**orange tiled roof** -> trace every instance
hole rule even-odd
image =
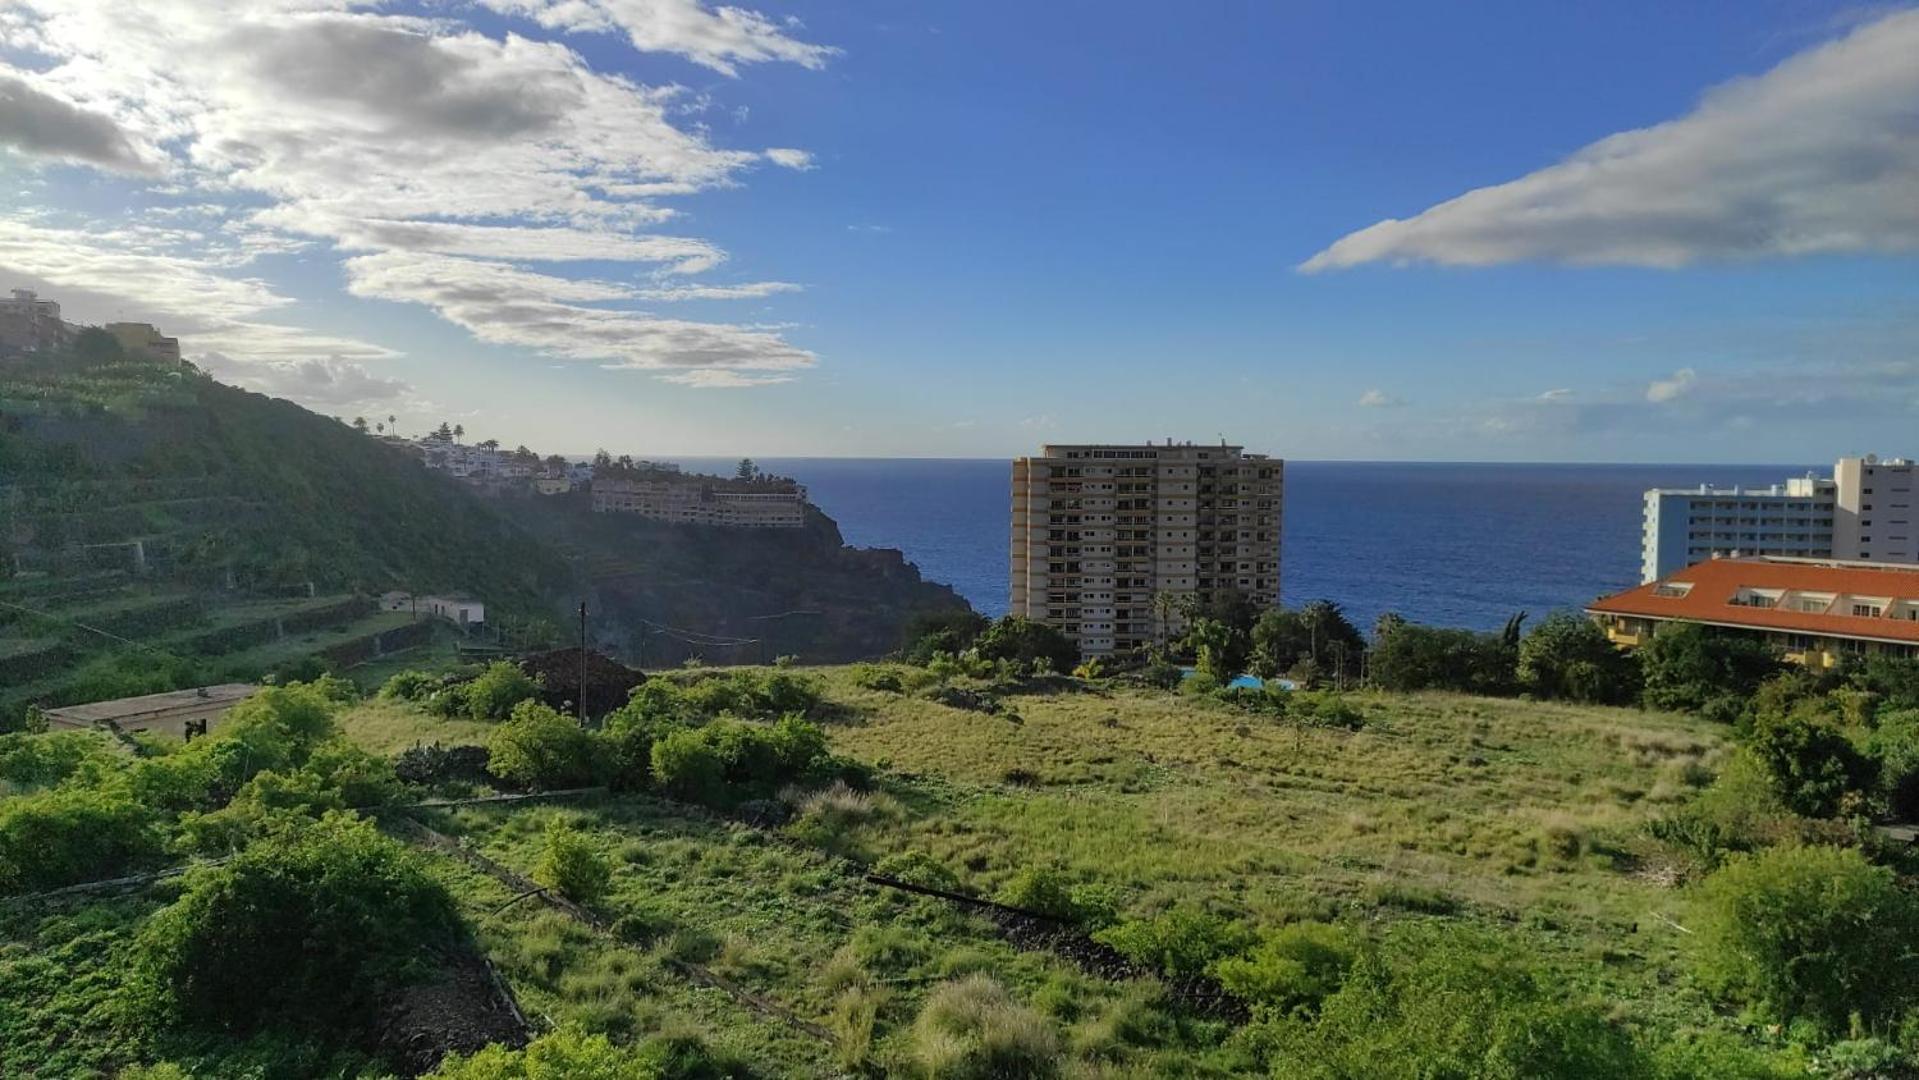
[[[1848,594],[1864,598],[1919,601],[1919,566],[1840,564],[1758,558],[1740,559],[1726,558],[1699,563],[1654,582],[1599,599],[1587,607],[1588,612],[1699,622],[1846,638],[1919,643],[1919,620],[1892,617],[1897,603],[1886,604],[1886,614],[1877,617],[1805,612],[1732,604],[1742,588]],[[1689,583],[1693,587],[1683,596],[1659,596],[1655,591],[1662,585]]]

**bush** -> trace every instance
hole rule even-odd
[[[119,762],[118,757],[100,736],[91,732],[68,731],[39,734],[0,734],[0,774],[1,794],[54,786],[84,770],[96,772],[111,771]]]
[[[1540,699],[1602,704],[1626,704],[1637,700],[1642,688],[1635,658],[1612,644],[1601,627],[1592,619],[1575,612],[1557,611],[1546,616],[1520,643],[1517,656],[1517,677],[1522,688]]]
[[[1758,761],[1766,768],[1780,797],[1793,812],[1812,817],[1831,817],[1839,812],[1849,793],[1869,791],[1874,781],[1874,762],[1858,751],[1844,734],[1815,711],[1804,707],[1786,715],[1762,714],[1754,718],[1746,741]]]
[[[1701,712],[1718,700],[1750,698],[1767,679],[1781,669],[1782,661],[1771,647],[1757,638],[1718,632],[1698,624],[1681,622],[1663,625],[1639,651],[1644,684],[1643,701],[1651,708]]]
[[[36,892],[84,882],[118,876],[160,856],[164,842],[154,813],[121,794],[92,788],[69,787],[0,800],[0,894]]]
[[[443,681],[441,677],[420,670],[404,670],[394,674],[383,683],[378,693],[380,699],[414,702],[424,701],[440,689]]]
[[[523,701],[514,708],[511,719],[492,731],[488,739],[489,771],[503,781],[526,789],[549,790],[583,786],[593,783],[595,741],[592,735],[553,709],[536,701]]]
[[[1000,984],[981,974],[941,985],[930,994],[913,1026],[910,1051],[922,1074],[930,1080],[1003,1080],[1015,1077],[1049,1077],[1058,1074],[1061,1042],[1052,1025],[1036,1012],[1014,1001]]]
[[[569,1026],[550,1031],[517,1050],[494,1043],[470,1056],[450,1054],[423,1080],[750,1080],[754,1073],[745,1064],[714,1052],[695,1035],[667,1032],[635,1046],[620,1046],[599,1035]]]
[[[1424,1080],[1436,1077],[1579,1077],[1583,1080],[1641,1080],[1648,1066],[1628,1034],[1608,1021],[1601,1009],[1574,999],[1491,938],[1467,932],[1402,931],[1378,948],[1360,950],[1336,992],[1325,998],[1316,1014],[1272,1015],[1250,1032],[1278,1075],[1376,1080]]]
[[[1869,1025],[1888,1025],[1919,997],[1919,959],[1909,947],[1912,933],[1919,932],[1919,901],[1899,886],[1891,870],[1870,864],[1858,851],[1824,847],[1780,848],[1734,858],[1700,884],[1695,900],[1696,970],[1708,989],[1783,1022],[1808,1020],[1829,1034],[1844,1032],[1853,1014]]]
[[[451,940],[460,927],[452,899],[402,846],[380,835],[369,821],[334,813],[321,820],[278,831],[254,843],[224,865],[190,871],[182,897],[152,917],[136,941],[133,967],[137,996],[157,1022],[236,1032],[279,1026],[331,1035],[365,1029],[382,994],[399,981],[423,945]]]
[[[786,827],[789,835],[802,842],[838,854],[855,854],[857,832],[868,824],[893,813],[897,807],[888,799],[856,791],[837,781],[833,786],[810,793],[799,801],[796,815]]]
[[[716,803],[725,798],[724,761],[697,729],[678,729],[651,743],[650,752],[651,774],[654,782],[669,796],[693,802]]]
[[[1246,950],[1252,943],[1253,933],[1239,921],[1226,919],[1192,907],[1176,907],[1149,919],[1131,920],[1094,933],[1094,940],[1110,946],[1140,965],[1169,977],[1196,977],[1205,973],[1215,962]]]
[[[1882,714],[1876,729],[1868,739],[1867,750],[1878,763],[1879,791],[1889,813],[1898,820],[1908,821],[1919,820],[1919,709],[1905,709]]]
[[[547,827],[540,859],[532,875],[536,882],[553,890],[566,899],[579,903],[592,903],[604,894],[610,882],[611,868],[600,848],[591,838],[572,828],[556,817]]]
[[[460,688],[460,698],[465,714],[474,720],[489,721],[504,720],[513,715],[520,704],[534,697],[539,689],[539,684],[514,663],[507,661],[494,661],[480,675]]]
[[[1020,870],[1000,888],[995,898],[999,903],[1065,921],[1074,921],[1078,915],[1071,898],[1072,881],[1062,869],[1047,865],[1031,865]]]
[[[874,665],[862,665],[856,668],[854,679],[856,685],[864,689],[897,694],[904,692],[904,683],[900,673],[891,668]]]
[[[1141,669],[1140,677],[1148,685],[1169,691],[1178,689],[1185,675],[1177,665],[1162,657],[1156,656]]]
[[[1264,935],[1255,949],[1245,956],[1226,956],[1215,963],[1214,972],[1224,989],[1257,1009],[1282,1014],[1312,1011],[1339,988],[1347,972],[1359,955],[1359,945],[1351,933],[1341,928],[1317,922],[1301,922]]]
[[[959,886],[958,878],[946,865],[924,851],[915,850],[888,855],[873,866],[873,873],[923,887],[955,892]]]
[[[429,745],[416,745],[399,753],[394,760],[395,777],[403,782],[430,786],[447,783],[483,781],[487,775],[489,754],[485,746],[467,745],[446,746],[437,743]]]

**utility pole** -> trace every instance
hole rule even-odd
[[[584,727],[586,718],[585,699],[587,687],[587,606],[583,599],[579,606],[580,641],[580,671],[579,690],[576,703],[577,714],[580,724]]]

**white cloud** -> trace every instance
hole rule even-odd
[[[632,288],[527,269],[527,264],[597,262],[646,265],[648,274],[699,275],[728,258],[709,240],[647,231],[677,215],[657,200],[730,186],[762,160],[802,169],[811,162],[803,150],[738,151],[714,145],[703,126],[682,127],[682,88],[645,86],[600,70],[561,41],[483,33],[459,21],[470,5],[435,6],[432,19],[387,13],[356,0],[17,0],[0,24],[5,43],[32,57],[19,79],[36,100],[59,102],[109,125],[63,154],[112,168],[136,147],[164,164],[172,196],[217,210],[156,217],[88,238],[82,258],[63,268],[38,255],[9,260],[0,233],[0,275],[28,276],[127,300],[183,294],[189,280],[232,309],[220,318],[174,315],[167,329],[181,332],[187,345],[244,359],[255,353],[237,321],[288,302],[262,279],[230,276],[263,255],[318,250],[341,254],[349,287],[359,295],[423,304],[485,341],[517,345],[560,357],[610,360],[622,366],[793,369],[812,365],[813,355],[760,328],[664,319],[589,305],[647,299]],[[739,64],[779,60],[816,68],[833,50],[806,44],[754,12],[684,0],[501,0],[484,4],[562,31],[622,30],[642,48],[678,53],[729,73]],[[292,326],[255,327],[250,340],[262,348],[306,350]],[[0,114],[0,144],[22,145],[26,127]],[[334,355],[323,350],[267,353],[280,359]],[[178,283],[163,281],[169,260],[187,271]],[[702,289],[785,288],[687,285],[689,299]],[[340,355],[370,357],[363,344]],[[40,139],[35,153],[60,157]],[[103,137],[121,132],[126,149]]]
[[[767,159],[780,166],[799,171],[807,171],[814,168],[813,157],[808,151],[789,148],[770,148],[763,152]]]
[[[725,389],[748,388],[791,382],[793,377],[788,375],[748,374],[733,370],[705,368],[694,369],[657,376],[658,380],[698,389]]]
[[[1572,400],[1574,393],[1570,388],[1556,388],[1544,391],[1538,395],[1536,400],[1543,402],[1556,402]]]
[[[801,42],[787,35],[780,26],[757,12],[726,6],[713,9],[696,0],[479,0],[485,5],[499,11],[528,16],[546,27],[578,32],[623,31],[636,49],[678,54],[729,76],[737,75],[738,64],[783,60],[816,70],[840,50]]]
[[[107,116],[83,108],[29,84],[22,75],[0,64],[0,145],[30,156],[91,165],[111,171],[142,174],[156,171],[123,131]]]
[[[1605,138],[1550,167],[1513,181],[1469,192],[1405,220],[1389,219],[1345,236],[1301,265],[1307,273],[1375,262],[1476,266],[1525,261],[1677,267],[1700,260],[1763,258],[1828,253],[1919,251],[1919,10],[1907,10],[1860,27],[1843,38],[1805,51],[1758,77],[1735,80],[1711,91],[1683,118]]]
[[[736,326],[659,318],[641,313],[584,305],[633,299],[635,292],[613,283],[560,278],[492,262],[446,256],[390,252],[354,257],[344,263],[351,293],[363,297],[423,304],[486,343],[527,347],[570,359],[609,361],[608,366],[646,369],[702,368],[786,371],[814,366],[817,358],[772,333]]]
[[[1376,388],[1365,391],[1358,400],[1357,404],[1363,407],[1375,408],[1394,407],[1406,404],[1402,399]]]
[[[1698,381],[1697,373],[1693,369],[1684,368],[1676,371],[1669,378],[1653,380],[1648,386],[1645,392],[1645,397],[1648,402],[1659,404],[1675,401],[1688,393]]]
[[[803,291],[801,285],[787,282],[770,281],[728,285],[695,285],[641,289],[634,294],[639,298],[650,301],[671,302],[690,300],[721,300],[762,298],[777,294]]]
[[[403,380],[375,375],[361,364],[334,358],[311,358],[293,361],[236,363],[223,354],[215,353],[202,358],[202,366],[215,375],[252,390],[321,408],[378,407],[384,409],[411,394],[412,386]]]

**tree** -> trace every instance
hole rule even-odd
[[[1603,704],[1623,704],[1637,699],[1640,689],[1635,659],[1612,644],[1595,621],[1575,612],[1558,611],[1550,614],[1521,640],[1517,655],[1517,675],[1522,688],[1540,698]]]
[[[443,442],[450,442],[454,441],[456,437],[454,429],[450,427],[444,420],[439,427],[432,432],[431,438]]]
[[[1513,691],[1516,657],[1505,636],[1458,629],[1428,627],[1408,622],[1398,625],[1375,642],[1371,652],[1370,673],[1373,682],[1384,689],[1402,691],[1441,689],[1496,696]]]
[[[386,419],[388,428],[397,432],[397,417],[390,413]]]
[[[1212,618],[1202,616],[1193,620],[1188,628],[1184,639],[1186,646],[1194,655],[1196,668],[1221,686],[1228,684],[1240,673],[1246,654],[1244,639],[1231,625]]]
[[[597,450],[592,460],[593,467],[596,471],[610,468],[613,464],[613,458],[605,448]]]
[[[464,436],[465,430],[462,425],[456,424],[452,430],[453,441],[458,442]]]
[[[1878,762],[1881,792],[1888,811],[1897,819],[1905,821],[1919,820],[1919,708],[1880,713],[1876,728],[1868,740],[1868,750]]]
[[[736,478],[743,481],[752,481],[760,475],[760,470],[751,458],[742,458],[736,467]]]
[[[1078,647],[1058,629],[1020,616],[1005,616],[987,628],[978,638],[975,647],[982,658],[989,660],[1007,660],[1030,670],[1037,670],[1044,667],[1056,673],[1070,672],[1078,664],[1080,657]]]
[[[1198,598],[1190,593],[1180,593],[1167,590],[1161,590],[1154,593],[1151,599],[1151,606],[1154,618],[1156,638],[1162,649],[1176,633],[1183,633],[1187,622],[1196,614],[1198,607]]]
[[[361,434],[366,434],[368,431],[368,422],[364,416],[356,416],[352,422],[354,429]]]
[[[1875,778],[1875,762],[1861,753],[1843,733],[1820,710],[1818,702],[1807,702],[1787,713],[1762,712],[1753,718],[1747,744],[1771,776],[1775,790],[1791,811],[1808,817],[1829,818],[1840,812],[1849,794],[1869,792]]]
[[[497,451],[499,447],[499,440],[490,438],[477,444],[479,448],[490,451]]]
[[[383,434],[386,432],[387,426],[385,422],[376,422],[375,427],[376,434]]]
[[[1919,999],[1919,955],[1909,945],[1919,928],[1919,900],[1900,886],[1892,870],[1872,864],[1857,850],[1815,846],[1772,848],[1751,856],[1737,856],[1702,882],[1694,899],[1695,965],[1703,983],[1716,994],[1747,1005],[1781,1022],[1805,1018],[1831,1034],[1845,1033],[1854,1014],[1870,1027],[1889,1024]]]
[[[1772,648],[1759,639],[1734,633],[1721,633],[1697,623],[1677,622],[1661,626],[1639,653],[1645,683],[1644,700],[1649,707],[1696,712],[1721,699],[1748,699],[1768,677],[1780,670],[1783,663]]]
[[[903,656],[910,663],[923,664],[935,654],[941,652],[956,655],[973,645],[980,635],[991,623],[987,618],[968,608],[923,612],[910,619],[905,630]]]

